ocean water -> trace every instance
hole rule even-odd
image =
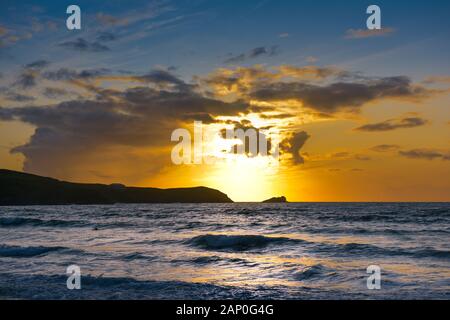
[[[0,207],[0,298],[7,299],[450,299],[450,203],[390,203],[382,204],[360,203],[297,203],[279,204],[235,203],[231,204],[152,204],[97,206],[62,206]],[[66,286],[66,267],[75,264],[81,268],[81,290],[68,290]],[[366,283],[369,276],[366,271],[368,265],[378,265],[381,269],[381,289],[369,290]]]

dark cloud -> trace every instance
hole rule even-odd
[[[450,160],[450,157],[448,153],[446,154],[441,152],[437,150],[429,149],[413,149],[411,150],[403,151],[399,151],[399,155],[412,159],[417,159],[432,160],[442,158],[440,159],[446,160]]]
[[[253,49],[248,53],[248,57],[251,58],[255,58],[264,55],[273,56],[277,54],[279,49],[278,48],[277,46],[272,46],[270,47],[258,47]]]
[[[65,68],[61,68],[56,70],[50,70],[42,73],[42,77],[48,80],[59,81],[63,80],[65,81],[69,80],[82,79],[87,79],[91,78],[105,75],[111,72],[109,69],[104,68],[92,69],[88,69],[79,71],[71,69]]]
[[[299,152],[306,142],[310,137],[305,131],[300,131],[302,132],[297,132],[292,134],[287,138],[283,140],[280,144],[280,150],[287,153],[291,154],[293,162],[295,165],[304,163],[304,159]]]
[[[380,144],[382,145],[377,145],[369,149],[376,152],[389,152],[398,150],[400,147],[401,146],[390,144]]]
[[[34,69],[38,70],[42,69],[46,67],[51,63],[46,60],[38,60],[33,62],[32,62],[26,65],[25,66],[26,69]]]
[[[304,103],[306,107],[322,112],[329,113],[336,112],[342,110],[357,111],[360,107],[369,102],[384,98],[404,98],[415,99],[427,96],[430,92],[423,87],[414,86],[409,78],[403,76],[387,77],[368,81],[358,82],[338,82],[323,86],[301,82],[279,82],[259,85],[254,88],[249,97],[257,99],[271,101],[292,99],[300,101]]]
[[[218,122],[217,121],[215,118],[208,113],[204,113],[200,112],[198,113],[187,113],[183,114],[180,116],[180,120],[188,122],[191,121],[200,121],[204,124],[209,124]]]
[[[103,31],[105,32],[101,32],[97,34],[96,40],[99,42],[105,42],[114,41],[118,39],[118,37],[116,34],[109,32]]]
[[[371,157],[370,157],[366,155],[356,154],[355,157],[356,160],[363,161],[367,161],[371,160]]]
[[[15,82],[11,86],[21,89],[29,89],[36,86],[40,70],[46,67],[51,63],[45,60],[38,60],[28,64],[24,66],[22,71]]]
[[[224,63],[231,63],[229,64],[235,63],[239,63],[245,61],[247,56],[245,55],[247,54],[240,54],[231,57],[225,60]]]
[[[186,83],[182,80],[180,79],[170,72],[165,70],[154,70],[149,73],[145,75],[137,77],[135,77],[145,82],[149,82],[157,84],[169,84],[175,85],[180,89],[186,89],[188,90],[192,88],[192,86]]]
[[[175,91],[158,90],[146,87],[135,87],[114,95],[117,97],[121,97],[126,103],[130,104],[130,108],[134,111],[139,112],[147,112],[151,110],[156,111],[161,115],[172,118],[177,118],[181,115],[187,113],[207,113],[214,116],[223,115],[236,115],[245,112],[249,109],[249,105],[242,101],[238,101],[230,103],[205,97],[192,91],[187,91],[175,89]],[[157,116],[153,114],[152,116]]]
[[[137,148],[153,146],[170,146],[170,133],[175,129],[184,126],[194,120],[213,121],[217,115],[236,115],[247,112],[249,105],[241,101],[229,103],[205,97],[192,90],[186,90],[189,86],[178,79],[163,77],[159,72],[151,77],[146,77],[147,81],[170,81],[178,84],[165,90],[148,87],[136,87],[118,91],[111,91],[99,100],[75,100],[47,106],[29,106],[18,108],[0,108],[0,120],[18,120],[35,126],[36,130],[28,143],[15,148],[12,152],[21,153],[25,156],[24,170],[58,176],[57,170],[70,169],[70,165],[77,161],[85,164],[89,156],[99,154],[101,150],[113,148]],[[115,157],[123,156],[116,152]]]
[[[22,89],[28,89],[33,87],[37,85],[36,84],[37,74],[33,71],[27,70],[25,71],[19,75],[18,79],[13,83],[13,86]]]
[[[353,129],[357,131],[372,132],[378,132],[396,130],[396,129],[411,128],[422,126],[428,123],[428,121],[424,119],[417,117],[407,117],[409,118],[397,119],[393,119],[377,123],[363,125],[363,126]]]
[[[240,121],[235,121],[229,120],[225,121],[225,123],[234,125],[234,127],[230,129],[222,129],[221,132],[222,138],[227,139],[237,139],[241,140],[242,144],[240,146],[236,145],[232,146],[228,152],[234,154],[244,154],[250,157],[255,157],[258,155],[262,155],[264,156],[271,155],[272,143],[272,139],[264,132],[266,128],[257,128],[253,126],[251,120],[244,119]],[[250,136],[255,137],[256,139],[256,152],[252,153],[250,146]],[[260,149],[261,146],[265,146],[265,150]]]
[[[368,156],[363,154],[356,154],[349,152],[344,151],[342,152],[337,152],[330,155],[330,156],[332,159],[343,160],[350,160],[367,161],[371,160],[371,157]]]
[[[8,91],[4,96],[6,100],[17,102],[29,102],[35,100],[35,98],[31,96],[25,95],[19,93]]]
[[[58,46],[73,50],[79,51],[82,52],[103,52],[108,51],[111,49],[110,48],[98,41],[95,41],[91,42],[86,40],[82,38],[77,38],[76,40],[63,42],[59,44],[58,45]]]
[[[51,99],[57,99],[68,95],[69,93],[66,89],[48,87],[43,91],[43,95],[48,98]]]
[[[264,46],[262,47],[258,47],[253,49],[246,53],[242,53],[237,55],[232,56],[224,61],[226,63],[237,63],[242,62],[248,59],[251,59],[256,58],[262,56],[273,56],[279,53],[279,49],[278,46],[272,46],[268,47]]]

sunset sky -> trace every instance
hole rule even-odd
[[[364,1],[281,1],[277,0],[213,1],[16,1],[2,0],[0,6],[0,167],[77,182],[122,183],[132,186],[173,187],[207,186],[221,190],[235,201],[260,201],[273,196],[286,196],[289,201],[450,201],[450,1],[376,1],[382,12],[382,31],[369,32],[366,27],[366,6],[375,3]],[[174,165],[171,160],[171,132],[178,128],[192,129],[193,121],[201,121],[209,128],[251,128],[275,130],[281,134],[279,166],[270,165],[265,157],[237,157],[235,162],[197,165]],[[66,27],[66,7],[71,4],[80,5],[82,13],[82,29],[69,31]]]

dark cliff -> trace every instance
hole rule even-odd
[[[150,188],[128,187],[116,184],[112,185],[72,183],[25,173],[0,169],[0,205],[55,205],[78,204],[103,204],[126,203],[225,203],[232,202],[227,195],[217,190],[203,187],[166,189]]]

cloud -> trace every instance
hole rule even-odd
[[[280,35],[279,33],[279,38],[287,38],[291,35],[288,33],[281,33]]]
[[[201,84],[210,88],[215,95],[221,96],[233,93],[239,96],[248,98],[249,93],[258,89],[264,86],[278,83],[282,83],[286,80],[307,81],[318,81],[325,80],[332,77],[340,77],[346,72],[335,67],[322,67],[310,66],[300,67],[289,65],[283,65],[276,67],[268,68],[258,65],[251,67],[221,68],[206,76],[198,79]]]
[[[434,75],[436,76],[431,76],[427,77],[424,81],[424,83],[429,84],[442,84],[440,83],[446,84],[450,83],[450,76],[442,75]]]
[[[301,156],[300,151],[306,142],[310,137],[305,131],[300,131],[302,132],[297,132],[292,134],[287,138],[283,140],[280,144],[280,150],[284,152],[288,153],[292,155],[292,160],[294,165],[303,164],[305,159]]]
[[[80,70],[65,68],[51,70],[46,62],[33,61],[23,69],[23,75],[32,75],[30,79],[21,78],[18,82],[23,87],[37,86],[37,80],[47,80],[37,88],[46,97],[52,99],[64,98],[68,101],[45,105],[30,105],[17,108],[0,108],[0,118],[4,120],[19,120],[37,128],[29,142],[17,147],[13,151],[25,155],[24,170],[52,176],[61,176],[59,171],[70,172],[71,166],[79,168],[88,167],[90,171],[97,173],[103,159],[107,163],[127,163],[137,155],[154,152],[158,158],[155,165],[162,166],[170,163],[166,152],[171,145],[170,134],[176,128],[185,127],[194,120],[219,124],[223,117],[242,117],[253,111],[269,122],[267,126],[283,122],[283,140],[280,146],[281,152],[295,164],[300,164],[309,159],[301,150],[310,136],[305,131],[289,133],[294,125],[293,117],[308,114],[329,116],[336,112],[344,110],[356,111],[367,103],[386,98],[404,99],[415,101],[435,92],[413,83],[406,77],[369,78],[353,77],[347,72],[335,67],[301,67],[285,65],[269,68],[264,66],[223,68],[204,77],[197,77],[189,83],[167,69],[160,68],[144,74],[117,72],[104,68]],[[337,158],[364,161],[371,160],[367,155],[350,153]],[[145,156],[138,162],[149,167],[153,167],[151,159]],[[49,86],[48,81],[65,81],[63,90],[55,83]],[[72,91],[71,86],[88,90]],[[344,74],[348,76],[346,81],[341,80]],[[291,99],[296,101],[290,105]],[[230,97],[222,98],[231,93]]]
[[[8,33],[8,29],[0,25],[0,37],[6,35]]]
[[[45,60],[37,60],[25,65],[22,71],[15,82],[11,85],[14,87],[25,90],[36,86],[40,70],[46,67],[51,63]],[[18,98],[14,100],[19,101]]]
[[[146,22],[159,16],[170,11],[174,10],[174,8],[171,4],[166,1],[152,1],[146,5],[142,6],[138,9],[128,10],[124,12],[118,16],[114,16],[103,12],[98,13],[96,16],[97,21],[99,22],[101,26],[110,28],[114,27],[118,27],[129,26],[143,22]]]
[[[260,116],[259,117],[263,119],[284,119],[291,118],[295,117],[295,114],[289,113],[276,113],[266,114],[262,113],[258,115]]]
[[[4,95],[5,99],[16,102],[27,102],[35,100],[35,98],[31,96],[21,94],[16,92],[10,91],[8,90]]]
[[[450,160],[450,153],[445,154],[440,151],[432,149],[414,149],[410,150],[404,151],[399,151],[399,154],[404,157],[410,158],[411,159],[415,159],[432,160],[440,158],[444,160]]]
[[[372,158],[366,155],[356,154],[355,156],[355,160],[364,161],[370,161],[371,159]]]
[[[104,26],[124,26],[128,24],[128,20],[124,18],[121,18],[115,17],[111,15],[100,12],[96,16],[96,18],[100,24],[101,23]]]
[[[42,77],[48,80],[55,81],[67,80],[84,79],[88,79],[105,75],[111,73],[111,70],[104,68],[91,69],[87,69],[79,71],[73,69],[63,68],[58,69],[46,71],[42,73]]]
[[[400,147],[400,146],[392,144],[380,144],[382,145],[377,145],[369,149],[376,152],[389,152],[398,150]]]
[[[37,18],[33,17],[26,17],[26,19],[29,22],[22,26],[19,24],[14,24],[10,27],[7,27],[0,25],[0,47],[12,46],[18,42],[24,40],[28,40],[33,38],[34,34],[49,31],[55,31],[57,25],[55,21],[50,20],[45,23],[40,22]]]
[[[387,28],[377,29],[369,30],[371,29],[350,29],[346,31],[345,38],[348,39],[360,39],[372,37],[388,36],[395,32],[395,29],[388,27]]]
[[[42,69],[46,67],[51,63],[46,60],[38,60],[33,62],[32,62],[26,65],[25,66],[26,69],[35,69],[37,70]]]
[[[242,53],[237,55],[235,55],[225,60],[224,63],[231,64],[238,63],[251,59],[257,58],[261,56],[272,56],[277,55],[279,51],[278,46],[272,46],[268,47],[264,46],[265,47],[258,47],[253,49],[246,53]]]
[[[109,32],[103,31],[105,32],[101,32],[97,34],[96,40],[99,42],[105,42],[114,41],[118,39],[118,37],[116,34]]]
[[[316,57],[313,56],[309,56],[305,58],[306,62],[310,63],[314,63],[318,61],[319,59]]]
[[[328,158],[330,158],[334,160],[352,160],[365,161],[369,161],[372,159],[368,156],[363,154],[355,154],[351,152],[343,151],[339,152],[336,152],[329,155]]]
[[[246,54],[238,54],[240,55],[235,55],[225,60],[224,63],[229,63],[229,64],[242,62],[246,60],[247,57]]]
[[[412,128],[422,126],[427,124],[428,120],[417,117],[407,117],[409,118],[395,119],[387,120],[382,122],[364,125],[354,129],[354,130],[358,131],[371,132],[379,132],[397,130],[395,129]]]
[[[190,88],[191,86],[187,84],[182,80],[177,77],[170,72],[165,70],[154,70],[149,73],[139,77],[136,77],[136,79],[144,80],[146,82],[150,82],[160,84],[164,83],[168,84],[172,84],[176,85],[180,88]]]
[[[36,86],[37,81],[36,83],[37,76],[36,72],[35,72],[31,70],[27,70],[25,71],[19,75],[19,77],[13,84],[14,87],[17,87],[21,89],[28,89],[32,87]]]
[[[72,41],[68,41],[58,44],[58,46],[73,50],[79,51],[82,52],[103,52],[108,51],[111,49],[110,48],[103,44],[97,41],[91,42],[86,40],[82,38],[77,38],[76,40]]]
[[[412,84],[409,78],[402,76],[396,76],[357,82],[336,82],[322,86],[314,84],[302,82],[278,82],[254,86],[249,94],[250,98],[266,101],[296,100],[303,103],[305,107],[318,111],[327,113],[331,113],[345,110],[354,112],[367,103],[383,99],[390,98],[416,100],[429,96],[431,91],[423,87]]]
[[[247,119],[244,119],[240,121],[236,121],[228,120],[223,123],[234,125],[233,128],[225,128],[220,131],[221,135],[223,139],[237,139],[241,140],[241,145],[236,144],[229,149],[228,152],[234,154],[244,154],[248,157],[255,157],[259,155],[267,156],[271,154],[270,153],[272,146],[272,139],[264,131],[265,128],[257,128],[253,126],[251,121]],[[256,152],[252,153],[250,146],[250,139],[244,134],[248,134],[252,135],[254,132],[256,140]],[[238,134],[236,130],[242,130],[243,135]],[[260,146],[266,146],[265,150],[260,149]]]
[[[267,55],[272,56],[277,54],[278,52],[278,48],[277,46],[273,46],[271,47],[258,47],[253,49],[248,53],[248,57],[250,58],[254,58],[258,57],[262,55]]]
[[[278,79],[280,80],[284,78],[289,77],[300,80],[324,80],[330,77],[341,77],[347,73],[338,68],[331,66],[324,67],[308,66],[300,67],[289,65],[282,65],[277,67],[278,73]]]
[[[56,99],[67,96],[69,93],[66,89],[48,87],[43,91],[43,95],[48,98],[51,99]]]
[[[109,161],[118,161],[123,158],[132,157],[139,153],[148,152],[154,148],[170,147],[170,135],[173,130],[186,125],[199,117],[203,120],[213,121],[216,116],[234,116],[247,112],[251,106],[242,101],[226,102],[206,97],[196,92],[186,83],[174,76],[160,72],[152,72],[144,77],[148,85],[140,87],[133,86],[120,90],[105,90],[104,94],[93,100],[83,99],[62,102],[54,105],[38,106],[26,106],[19,108],[0,108],[0,120],[18,120],[33,125],[36,129],[29,142],[13,149],[13,153],[22,153],[25,157],[24,170],[58,177],[61,171],[69,171],[72,164],[77,163],[81,166],[94,166],[87,160],[113,149],[117,151],[108,155],[114,158]],[[157,84],[170,83],[174,84],[164,89],[159,88]],[[157,165],[166,163],[171,159],[166,159],[166,153],[159,153],[165,160]],[[151,159],[146,158],[148,167],[152,166]]]

